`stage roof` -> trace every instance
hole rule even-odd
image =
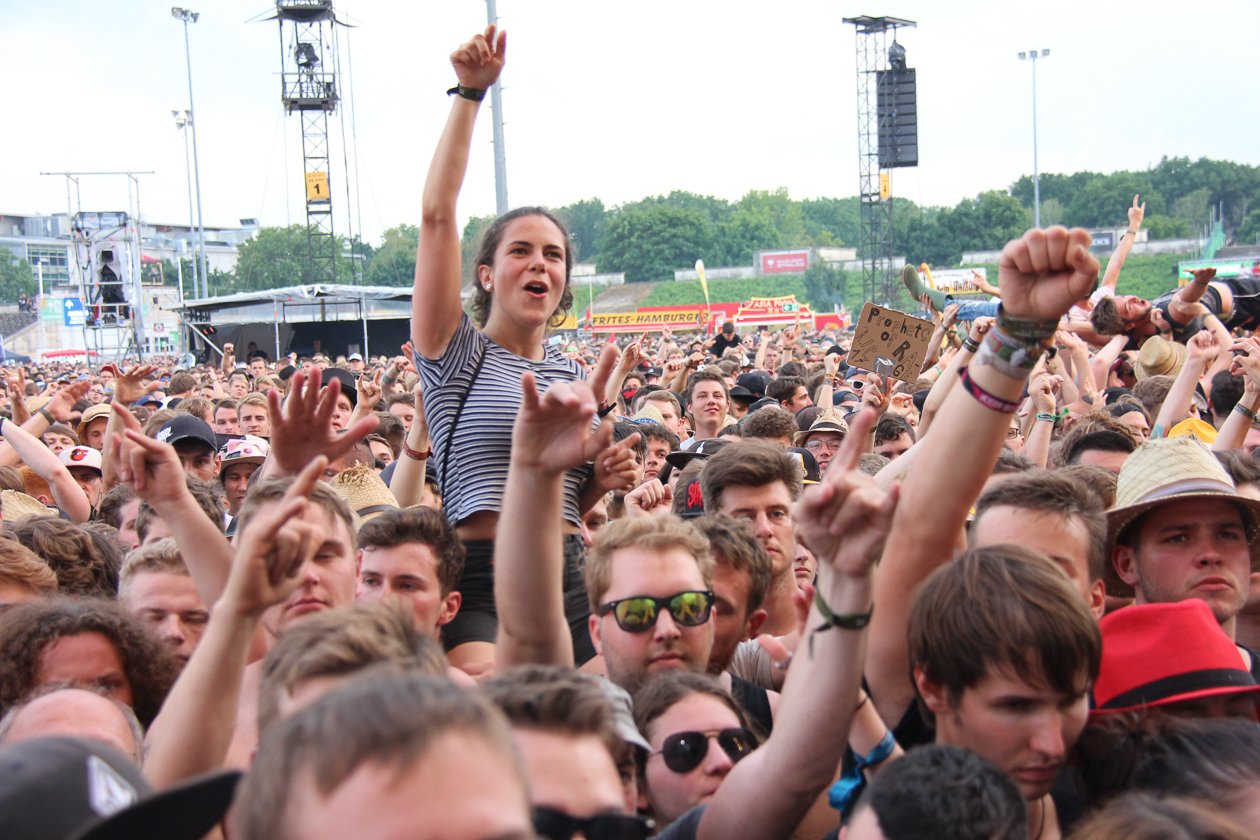
[[[411,287],[357,286],[334,284],[312,284],[197,299],[187,299],[180,308],[188,322],[199,324],[220,324],[268,322],[289,323],[356,320],[405,319],[411,316]]]

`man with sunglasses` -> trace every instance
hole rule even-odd
[[[775,730],[766,743],[734,767],[708,806],[697,807],[661,831],[660,838],[788,837],[830,781],[841,758],[859,691],[862,630],[869,621],[875,562],[898,500],[856,469],[863,441],[874,425],[873,412],[861,412],[825,480],[802,496],[792,509],[803,540],[819,560],[817,599],[806,620],[806,631],[786,677]],[[522,405],[513,430],[514,447],[496,543],[496,596],[500,618],[495,660],[499,668],[530,662],[571,666],[572,652],[560,594],[563,553],[558,523],[562,470],[597,456],[611,438],[610,423],[591,428],[599,403],[585,382],[556,383],[539,396],[532,374],[522,376]],[[593,609],[592,636],[615,679],[641,679],[648,672],[703,669],[712,643],[712,595],[707,543],[692,550],[694,533],[667,516],[617,522],[600,531],[585,572]],[[629,535],[642,538],[620,544]]]

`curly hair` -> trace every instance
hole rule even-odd
[[[12,526],[12,532],[19,542],[45,561],[52,568],[58,579],[60,592],[69,595],[92,596],[114,599],[117,593],[120,557],[105,555],[91,534],[79,526],[53,516],[26,517]]]
[[[59,639],[89,633],[99,633],[109,640],[117,652],[132,691],[133,707],[137,717],[146,727],[154,720],[178,674],[174,659],[164,646],[115,602],[91,598],[76,599],[55,598],[13,606],[0,615],[0,713],[5,712],[39,686],[40,659],[49,644]]]
[[[549,320],[549,326],[556,327],[563,323],[572,307],[573,297],[570,280],[573,261],[572,243],[566,226],[551,212],[541,207],[528,206],[514,209],[496,218],[484,232],[474,260],[474,271],[483,265],[493,268],[495,253],[502,240],[508,225],[516,219],[529,216],[540,216],[549,220],[559,229],[564,241],[565,275],[565,286],[559,305]],[[484,328],[490,315],[493,296],[474,278],[473,288],[474,292],[472,307],[477,323]]]

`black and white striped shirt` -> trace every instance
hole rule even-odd
[[[429,466],[438,470],[446,516],[454,525],[480,511],[500,511],[510,461],[512,428],[520,403],[520,380],[524,371],[533,371],[540,395],[551,383],[586,378],[580,366],[564,357],[555,347],[546,347],[544,360],[532,361],[507,351],[477,329],[465,313],[443,356],[431,361],[415,353],[415,362],[424,390],[424,413],[432,442],[433,460]],[[573,525],[579,525],[578,494],[590,471],[590,466],[569,471],[565,479],[564,518]],[[451,430],[462,397],[469,394],[455,430]],[[481,368],[472,382],[478,358],[484,352]]]

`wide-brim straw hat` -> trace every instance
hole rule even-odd
[[[1185,345],[1178,342],[1165,339],[1159,336],[1152,336],[1145,341],[1140,348],[1137,361],[1134,367],[1134,374],[1137,380],[1141,381],[1157,375],[1166,375],[1175,376],[1184,364],[1187,356],[1187,349]]]
[[[825,408],[819,414],[807,430],[795,432],[793,436],[793,446],[798,447],[804,447],[809,437],[818,432],[834,432],[844,435],[848,434],[849,428],[846,420],[833,408]]]
[[[364,464],[356,464],[340,472],[329,484],[345,500],[350,508],[361,521],[365,522],[386,511],[400,508],[399,504],[387,486],[374,469]]]
[[[0,511],[3,521],[12,522],[31,516],[57,516],[57,511],[45,505],[37,499],[23,492],[15,490],[2,490],[0,494]]]
[[[1107,512],[1109,556],[1118,539],[1135,520],[1155,508],[1169,503],[1195,499],[1220,499],[1235,504],[1242,514],[1249,544],[1253,546],[1252,566],[1256,566],[1254,546],[1260,527],[1260,501],[1239,495],[1230,476],[1205,445],[1192,436],[1149,440],[1127,458],[1117,480],[1115,505]],[[1132,587],[1120,580],[1113,563],[1107,562],[1106,567],[1107,592],[1118,597],[1132,596]]]

